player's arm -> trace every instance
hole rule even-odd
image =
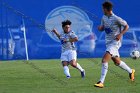
[[[101,24],[102,25],[98,26],[98,30],[100,31],[104,31],[104,22],[102,17]]]
[[[52,33],[53,31],[60,40],[60,35],[56,29],[54,29],[53,28]]]
[[[71,38],[70,37],[69,42],[77,42],[78,41],[78,37],[74,37],[76,38]]]
[[[99,26],[98,27],[99,32],[100,31],[104,31],[104,27],[105,26],[101,25]]]
[[[117,41],[120,40],[124,33],[125,34],[127,32],[129,27],[126,21],[120,18],[117,19],[120,26],[123,26],[123,29],[120,34],[117,35],[116,38]]]
[[[127,25],[125,25],[123,29],[120,34],[119,33],[116,37],[116,40],[119,41],[123,35],[123,33],[124,35],[126,31],[127,33],[129,26]]]
[[[125,25],[123,30],[122,30],[120,34],[122,35],[126,33],[124,32],[127,32],[129,27],[128,25],[129,24]]]
[[[69,38],[68,42],[77,42],[78,40],[78,39],[77,35],[73,32],[72,33],[70,36],[72,38]]]
[[[63,42],[74,42],[78,41],[78,38],[76,37],[73,38],[65,39],[64,38]]]

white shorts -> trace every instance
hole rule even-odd
[[[69,62],[74,59],[76,60],[77,59],[77,55],[76,50],[68,50],[62,53],[61,54],[61,61],[68,61]]]
[[[107,52],[109,52],[110,53],[112,57],[120,57],[119,50],[119,49],[121,45],[120,41],[113,40],[115,41],[113,42],[112,43],[107,45],[106,48],[107,46],[106,51]]]

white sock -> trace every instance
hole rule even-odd
[[[66,76],[70,76],[70,74],[68,66],[64,66],[63,69],[64,67],[64,73]]]
[[[104,62],[106,63],[102,63],[102,65],[101,76],[100,80],[103,84],[104,82],[105,78],[108,71],[108,62]]]
[[[84,70],[80,65],[78,62],[76,68],[82,72]]]
[[[132,73],[132,69],[128,66],[127,66],[125,62],[121,61],[119,67],[120,67],[125,70],[129,73]]]

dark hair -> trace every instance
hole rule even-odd
[[[107,1],[102,4],[102,5],[104,9],[107,9],[107,11],[111,11],[113,7],[113,4],[111,2]]]
[[[65,27],[65,25],[71,25],[71,21],[70,20],[66,20],[62,22],[62,27]]]

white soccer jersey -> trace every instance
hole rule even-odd
[[[62,52],[64,52],[68,50],[76,50],[76,48],[74,44],[74,42],[63,42],[63,39],[68,39],[77,37],[77,35],[74,35],[76,34],[72,31],[68,32],[70,33],[64,33],[60,34],[60,38],[62,46]]]
[[[106,46],[110,45],[110,43],[113,43],[114,38],[115,40],[116,35],[117,35],[121,32],[121,28],[127,25],[127,22],[121,18],[117,16],[114,14],[112,14],[112,15],[108,17],[109,16],[103,15],[101,22],[101,25],[105,26],[104,27],[104,28],[106,35],[105,34],[106,40]],[[121,45],[121,41],[117,41],[119,42],[119,48]]]

